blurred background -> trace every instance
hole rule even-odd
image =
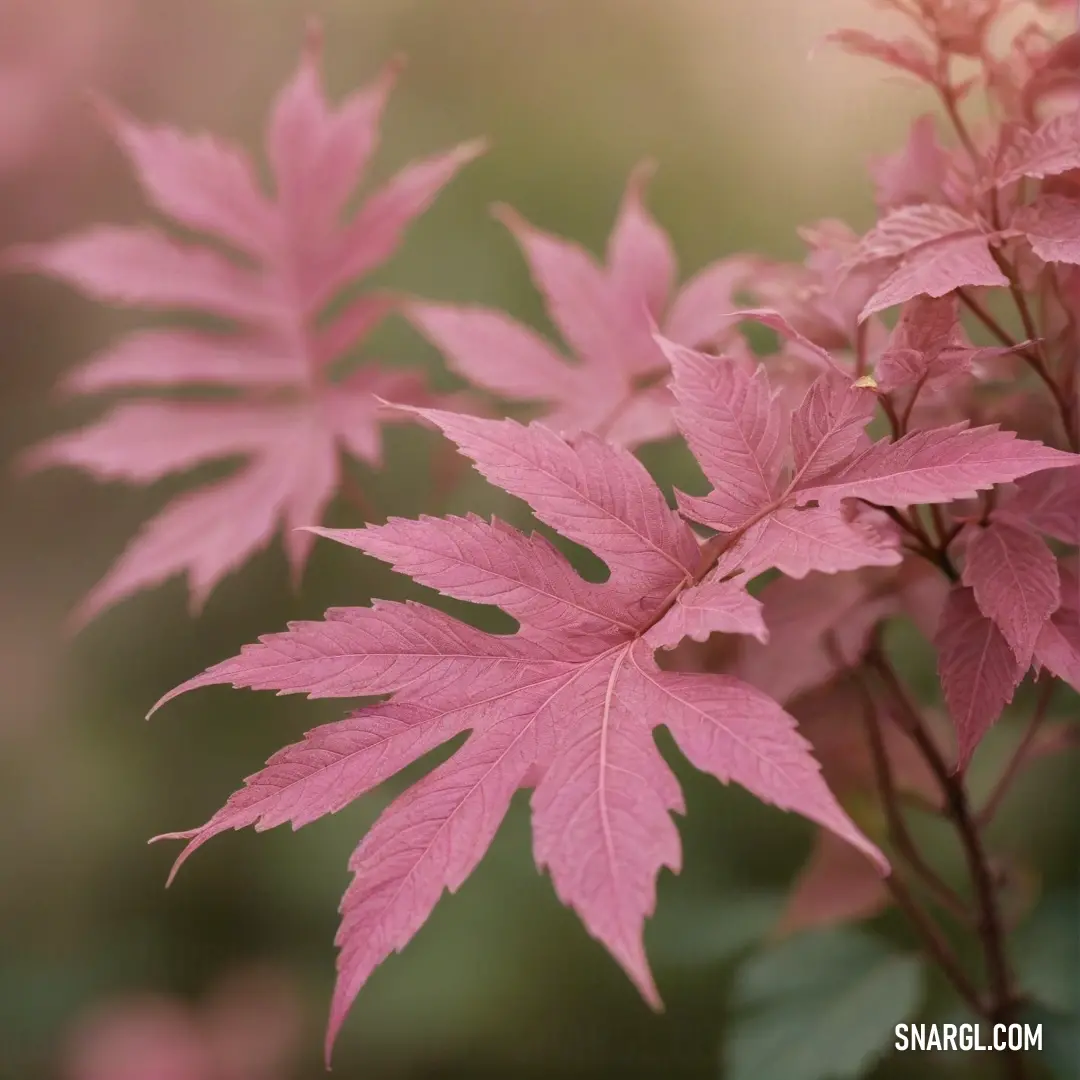
[[[660,161],[650,205],[674,238],[684,274],[737,249],[801,259],[796,225],[841,216],[861,231],[872,218],[866,157],[897,148],[910,118],[932,106],[926,95],[867,63],[812,46],[835,25],[874,26],[876,11],[860,0],[118,0],[0,0],[0,244],[48,238],[99,221],[135,222],[149,216],[123,160],[95,123],[83,92],[101,90],[146,120],[219,132],[258,152],[267,104],[294,68],[307,15],[325,19],[328,81],[334,97],[368,80],[395,51],[410,61],[389,108],[374,180],[413,158],[483,133],[494,148],[453,183],[375,282],[433,298],[492,304],[547,328],[517,251],[487,208],[507,201],[538,225],[601,250],[630,167],[646,155]],[[5,465],[0,477],[0,1070],[2,1080],[301,1080],[322,1076],[320,1045],[333,974],[336,910],[356,840],[405,780],[302,832],[230,833],[209,844],[164,892],[174,845],[145,846],[148,836],[201,824],[275,748],[345,711],[344,704],[213,689],[179,700],[147,725],[141,717],[165,690],[289,619],[318,617],[326,607],[420,594],[371,561],[330,543],[317,546],[299,595],[291,593],[279,543],[227,580],[193,619],[179,579],[118,606],[71,640],[63,622],[136,528],[187,481],[144,489],[99,485],[68,471],[17,480]],[[810,828],[675,764],[688,792],[683,875],[664,874],[647,942],[668,1011],[655,1017],[532,866],[525,801],[518,801],[487,859],[458,895],[445,898],[413,944],[378,970],[353,1010],[336,1051],[335,1077],[717,1076],[731,964],[776,923],[787,885],[810,847]],[[48,281],[7,277],[0,281],[0,458],[6,463],[32,441],[97,415],[98,405],[58,398],[56,377],[141,318],[95,305]],[[1027,850],[1059,886],[1076,873],[1076,804],[1063,763],[1051,762],[1021,786],[1000,842]],[[429,433],[392,428],[385,472],[364,479],[381,513],[518,512],[473,476],[450,495],[432,494]],[[432,349],[393,319],[365,347],[370,354],[427,369],[437,385],[452,386]],[[679,480],[683,458],[649,454],[668,482]],[[925,1061],[887,1063],[879,1076],[920,1076]]]

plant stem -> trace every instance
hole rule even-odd
[[[1046,386],[1050,392],[1061,418],[1069,446],[1075,451],[1079,448],[1073,421],[1072,407],[1066,393],[1058,384],[1039,353],[1030,348],[1020,348],[1017,342],[985,308],[964,289],[960,288],[957,293],[961,301],[986,329],[1004,346],[1015,349]],[[1022,302],[1021,316],[1025,324],[1025,330],[1030,336],[1037,335],[1026,301],[1017,287],[1011,286],[1014,290],[1014,296],[1019,308]],[[1012,270],[1001,256],[994,252],[996,260],[1008,277]]]
[[[1042,687],[1034,709],[1023,736],[1015,748],[1006,766],[978,816],[978,823],[982,829],[990,823],[1024,764],[1036,736],[1046,716],[1056,685],[1056,680],[1048,679]]]
[[[877,710],[872,693],[863,680],[859,679],[858,684],[864,705],[862,716],[871,752],[878,789],[886,817],[891,842],[913,871],[928,888],[938,902],[953,915],[963,920],[968,920],[968,912],[960,896],[944,882],[922,857],[907,828],[899,803],[899,796],[881,729]]]
[[[1013,990],[1006,953],[1005,938],[993,876],[982,838],[968,799],[962,773],[951,771],[936,744],[925,727],[921,713],[911,702],[894,669],[877,642],[866,659],[878,676],[896,710],[893,715],[919,748],[932,771],[944,795],[947,816],[952,820],[964,852],[974,893],[977,913],[976,928],[982,948],[989,987],[989,1000],[983,1005],[982,1014],[992,1023],[1009,1023],[1019,1001]],[[1024,1075],[1020,1057],[1010,1054],[1005,1066],[1010,1076],[1017,1079]]]

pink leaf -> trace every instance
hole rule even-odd
[[[524,252],[537,287],[543,295],[552,320],[571,349],[587,363],[615,374],[621,367],[636,373],[654,370],[663,363],[653,339],[641,296],[620,288],[618,276],[609,277],[583,248],[533,227],[509,208],[500,208],[497,215],[512,233]]]
[[[174,865],[169,881],[193,852],[219,833],[254,825],[258,832],[289,822],[297,829],[327,814],[336,812],[462,730],[468,715],[460,711],[438,711],[419,706],[392,703],[357,711],[343,720],[321,726],[307,733],[303,741],[278,751],[260,771],[246,778],[245,787],[230,797],[226,805],[201,828],[154,837],[159,839],[183,839],[188,842]]]
[[[877,361],[875,375],[880,389],[889,392],[911,386],[916,395],[923,389],[939,390],[952,385],[970,374],[975,364],[1005,355],[1022,347],[998,348],[974,348],[967,342],[960,325],[957,298],[954,293],[942,297],[916,296],[906,303],[884,351]]]
[[[1008,280],[992,258],[986,237],[982,235],[958,235],[921,246],[907,256],[867,302],[859,316],[860,322],[878,312],[923,294],[933,297],[940,297],[959,288],[977,286],[1008,286]]]
[[[793,415],[791,436],[797,484],[806,485],[870,445],[865,429],[877,409],[877,396],[872,390],[852,383],[850,379],[838,374],[827,374],[820,377],[812,384],[803,401]]]
[[[826,40],[837,44],[846,51],[855,55],[877,60],[914,76],[921,81],[934,85],[939,81],[938,69],[932,56],[925,45],[911,38],[884,39],[857,29],[841,29],[832,32],[826,36]]]
[[[939,298],[917,296],[905,304],[885,350],[875,365],[875,375],[880,388],[888,392],[913,384],[920,386],[937,377],[947,379],[954,369],[966,370],[970,365],[961,360],[955,363],[942,363],[941,358],[959,334],[958,299],[952,294]]]
[[[741,641],[736,673],[753,685],[767,691],[780,702],[786,702],[832,679],[843,664],[856,664],[866,652],[873,628],[884,618],[896,612],[896,600],[887,593],[878,594],[871,588],[872,582],[862,575],[849,574],[834,578],[818,573],[797,580],[783,576],[769,583],[761,593],[765,619],[770,635],[768,645],[746,640]]]
[[[100,479],[148,483],[175,472],[190,469],[204,462],[224,457],[269,453],[295,417],[292,407],[228,402],[200,403],[173,401],[145,401],[120,404],[96,424],[56,437],[33,448],[23,459],[25,467],[35,469],[66,465],[80,468]],[[140,448],[138,456],[131,453],[133,445]]]
[[[603,586],[582,580],[562,553],[539,534],[526,535],[495,519],[491,523],[471,515],[439,519],[423,516],[418,520],[391,518],[386,524],[357,530],[313,529],[316,533],[357,548],[393,566],[398,571],[455,599],[499,606],[525,626],[554,634],[595,635],[634,629],[623,610]]]
[[[687,346],[712,345],[734,329],[732,294],[748,272],[749,260],[740,257],[718,262],[700,271],[668,305],[677,269],[670,240],[644,206],[644,192],[652,167],[646,162],[632,172],[608,246],[607,265],[602,267],[584,248],[533,227],[509,208],[498,208],[495,215],[506,224],[521,247],[552,322],[577,362],[569,362],[541,337],[501,313],[481,308],[429,303],[407,304],[405,315],[443,353],[451,367],[468,380],[510,401],[543,402],[546,425],[559,432],[590,431],[613,443],[630,447],[672,435],[671,398],[664,386],[668,372],[664,355],[652,335],[658,325],[670,339]]]
[[[257,258],[270,258],[281,242],[281,223],[276,206],[262,193],[247,156],[236,148],[209,135],[190,136],[170,128],[142,126],[110,103],[102,103],[101,110],[112,133],[130,160],[147,199],[166,216],[194,230],[214,234]]]
[[[243,456],[248,464],[226,482],[178,499],[148,525],[81,609],[83,616],[186,569],[197,607],[215,582],[268,542],[280,523],[294,580],[302,571],[313,537],[291,530],[318,522],[338,486],[341,450],[376,466],[381,458],[381,421],[373,393],[420,405],[425,399],[414,375],[367,368],[339,383],[327,372],[390,311],[391,298],[375,293],[356,298],[331,320],[322,320],[322,307],[337,291],[393,254],[406,228],[479,147],[473,143],[406,169],[367,201],[348,224],[338,220],[377,143],[380,116],[396,72],[393,64],[368,87],[334,108],[321,87],[318,33],[311,35],[298,71],[277,100],[266,139],[278,190],[275,201],[262,192],[245,152],[214,138],[141,125],[111,105],[100,105],[107,123],[129,157],[148,199],[176,224],[208,234],[214,245],[182,243],[151,229],[103,227],[50,243],[17,247],[6,254],[5,264],[61,278],[93,297],[121,304],[202,311],[236,324],[230,332],[206,333],[176,328],[144,331],[128,337],[68,377],[64,388],[75,392],[196,386],[236,390],[233,400],[139,401],[116,408],[99,422],[30,450],[28,466],[72,465],[98,476],[142,483],[219,458]],[[215,249],[222,243],[243,253],[244,263]]]
[[[1012,700],[1016,688],[1024,677],[1027,666],[1018,662],[1007,640],[995,624],[980,611],[971,588],[956,586],[949,596],[935,640],[938,656],[938,669],[946,701],[956,730],[958,745],[958,769],[965,767],[982,738]]]
[[[871,862],[861,853],[829,832],[823,830],[818,833],[809,859],[797,877],[784,914],[778,927],[779,933],[788,934],[871,918],[886,908],[891,900],[888,890]]]
[[[731,552],[731,563],[741,568],[749,578],[769,568],[775,568],[791,578],[802,578],[813,570],[830,574],[871,566],[895,566],[903,560],[898,537],[894,530],[883,530],[858,518],[850,520],[833,509],[783,507],[770,514],[757,529],[749,531],[738,547]]]
[[[902,257],[928,244],[950,241],[983,233],[979,223],[947,206],[936,203],[921,203],[899,208],[884,216],[861,240],[858,247],[849,260],[849,265],[853,267],[876,260]]]
[[[632,303],[647,310],[658,321],[662,319],[675,284],[677,272],[676,258],[669,236],[657,224],[644,205],[644,195],[655,168],[651,162],[644,162],[631,173],[616,223],[608,242],[607,257],[608,271],[616,290]]]
[[[679,786],[656,748],[650,729],[654,722],[632,677],[620,679],[630,646],[576,680],[572,696],[564,703],[558,751],[532,797],[534,848],[538,867],[549,869],[559,899],[578,913],[589,932],[606,946],[653,1008],[662,1008],[642,944],[644,920],[655,911],[657,874],[664,865],[677,873],[681,867],[680,843],[670,812],[686,812]]]
[[[85,625],[108,607],[138,591],[158,585],[174,575],[186,571],[189,581],[192,610],[199,610],[217,583],[258,551],[267,546],[279,524],[280,515],[289,493],[283,489],[281,463],[273,457],[255,463],[221,482],[179,496],[142,527],[107,574],[81,603],[72,618],[75,627]]]
[[[1017,662],[1026,669],[1030,665],[1036,642],[1043,627],[1061,602],[1057,564],[1052,552],[1038,536],[1024,529],[1002,522],[994,522],[988,528],[979,529],[966,549],[963,582],[972,588],[976,602],[982,614],[994,621],[1014,652]]]
[[[644,639],[650,647],[671,649],[687,637],[703,642],[714,632],[751,635],[764,643],[768,638],[768,631],[762,617],[762,604],[747,592],[742,581],[720,581],[704,582],[680,593],[670,611],[644,635]]]
[[[672,434],[670,400],[657,384],[666,374],[665,358],[652,339],[648,303],[664,303],[674,266],[667,239],[641,205],[642,172],[632,175],[610,248],[611,267],[601,268],[583,248],[534,228],[506,207],[496,211],[522,248],[552,320],[579,362],[573,365],[533,331],[499,312],[481,308],[428,303],[408,304],[404,311],[417,328],[444,354],[451,367],[468,380],[507,399],[546,403],[545,419],[555,431],[594,431],[615,444],[631,446]]]
[[[731,314],[737,306],[735,299],[736,293],[744,284],[754,265],[750,259],[742,256],[734,256],[708,265],[688,280],[678,292],[662,325],[663,333],[669,340],[688,347],[699,347],[713,343],[737,324],[737,317]]]
[[[278,196],[289,230],[288,241],[312,251],[332,231],[356,183],[366,169],[377,146],[382,113],[403,62],[394,59],[368,87],[348,97],[335,109],[327,101],[321,75],[321,33],[310,34],[299,68],[280,93],[271,110],[266,139]]]
[[[155,230],[114,226],[98,226],[74,236],[44,244],[27,244],[8,250],[3,259],[8,268],[36,272],[64,280],[91,298],[118,304],[143,307],[205,310],[224,318],[274,327],[280,316],[281,302],[266,282],[244,267],[207,248],[182,244]]]
[[[661,671],[633,655],[629,658],[635,674],[634,687],[672,733],[679,748],[696,767],[714,775],[724,783],[734,781],[765,802],[799,814],[825,827],[869,856],[884,873],[889,869],[880,852],[856,829],[826,786],[808,743],[796,732],[793,719],[766,695],[729,676],[680,675]]]
[[[498,311],[474,307],[415,302],[404,308],[409,320],[437,347],[453,370],[474,384],[511,400],[569,402],[591,388],[579,369],[567,364],[562,356],[531,330]]]
[[[1080,201],[1058,195],[1044,195],[1031,204],[1020,209],[1012,218],[1011,227],[1023,233],[1037,256],[1045,262],[1080,264]]]
[[[286,632],[262,636],[259,644],[246,646],[241,655],[216,665],[170,692],[156,707],[189,690],[208,685],[231,684],[234,688],[275,689],[280,693],[304,693],[311,698],[372,696],[402,691],[414,683],[423,683],[426,703],[456,704],[464,693],[479,695],[500,685],[508,691],[567,673],[571,661],[558,659],[529,642],[513,636],[486,634],[439,611],[420,605],[378,601],[370,608],[330,609],[324,622],[293,622]]]
[[[759,797],[809,817],[886,865],[832,797],[792,719],[768,698],[732,678],[676,675],[659,671],[651,656],[657,646],[724,627],[764,634],[756,605],[735,582],[692,585],[699,547],[635,457],[588,435],[571,444],[544,428],[417,408],[414,413],[444,430],[490,479],[528,501],[539,518],[575,541],[588,544],[613,570],[605,585],[586,584],[548,542],[473,517],[403,522],[326,534],[372,554],[456,599],[499,605],[520,622],[516,634],[487,634],[425,605],[375,602],[371,608],[333,609],[322,622],[298,622],[190,680],[162,700],[192,688],[222,683],[319,697],[397,695],[316,732],[276,756],[202,828],[175,835],[190,841],[181,858],[227,827],[304,824],[345,804],[443,741],[469,730],[464,747],[389,805],[350,860],[354,877],[341,906],[338,973],[327,1040],[327,1054],[352,1001],[376,965],[407,943],[427,918],[444,889],[457,890],[487,849],[516,789],[535,786],[532,807],[536,863],[549,870],[557,893],[619,962],[651,1005],[661,1005],[643,947],[643,924],[655,906],[657,877],[663,865],[678,871],[681,855],[671,811],[683,811],[682,793],[653,742],[652,729],[666,723],[690,759],[726,781],[734,779]]]
[[[933,114],[925,114],[912,123],[907,143],[901,152],[871,162],[871,170],[875,183],[878,206],[885,211],[904,206],[938,201],[945,180],[948,166],[948,156],[937,139]]]
[[[772,500],[785,448],[780,411],[775,403],[764,368],[760,367],[751,375],[729,358],[709,356],[668,342],[665,349],[672,364],[677,398],[676,421],[714,489],[708,497],[707,521],[722,522],[725,529],[737,527]]]
[[[1033,133],[1024,132],[1000,162],[997,178],[998,186],[1006,186],[1026,176],[1040,178],[1057,175],[1080,167],[1080,143],[1077,114],[1071,110],[1052,117]]]
[[[332,240],[324,257],[315,260],[310,286],[304,290],[307,310],[314,310],[324,304],[353,279],[368,274],[392,256],[402,242],[406,229],[429,208],[440,193],[464,166],[485,152],[486,145],[481,139],[458,146],[450,151],[408,165],[368,198],[351,222]]]
[[[944,428],[914,432],[895,442],[881,441],[799,494],[800,501],[817,500],[823,504],[832,504],[842,498],[857,497],[872,503],[899,507],[974,497],[978,492],[1045,469],[1069,467],[1076,462],[1076,456],[1034,442],[1016,438],[1013,432],[1000,430],[995,426],[972,428],[963,423]]]
[[[1043,627],[1035,647],[1035,658],[1039,664],[1080,692],[1080,613],[1075,609],[1058,611]]]
[[[238,387],[290,386],[304,374],[298,358],[284,347],[278,348],[258,339],[170,329],[138,332],[125,337],[68,374],[61,383],[64,390],[73,393],[96,393],[108,390],[192,385]]]
[[[445,888],[455,892],[471,873],[488,848],[536,752],[533,742],[533,724],[511,716],[472,737],[454,756],[400,796],[383,813],[355,851],[348,865],[354,877],[341,902],[342,921],[335,941],[339,945],[338,970],[325,1046],[327,1063],[339,1029],[355,997],[375,967],[392,952],[401,950],[426,920]]]
[[[435,410],[415,410],[417,414],[434,423],[467,455],[490,482],[527,501],[539,519],[572,540],[599,553],[611,569],[613,582],[625,579],[642,592],[658,589],[667,592],[684,577],[691,578],[697,561],[697,544],[687,526],[671,511],[644,467],[629,453],[584,434],[572,447],[539,423],[525,427],[513,421],[491,421]]]
[[[1041,472],[1023,478],[1018,482],[1016,495],[995,512],[995,516],[1024,524],[1068,544],[1080,545],[1080,466],[1074,468]]]

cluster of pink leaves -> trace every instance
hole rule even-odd
[[[390,805],[354,852],[338,940],[341,952],[327,1048],[371,970],[416,933],[445,889],[457,890],[486,851],[515,791],[530,788],[535,851],[557,890],[653,1005],[659,1001],[641,941],[661,867],[678,870],[680,791],[651,734],[662,724],[694,765],[822,826],[790,923],[837,916],[824,880],[858,881],[844,915],[877,910],[884,859],[836,801],[868,784],[866,762],[853,764],[831,726],[796,703],[862,660],[880,622],[906,613],[934,640],[962,767],[1028,671],[1045,669],[1080,688],[1080,598],[1074,570],[1057,546],[1080,544],[1077,456],[1018,434],[1033,394],[1014,388],[1032,363],[1067,405],[1063,372],[1077,345],[1080,237],[1080,134],[1074,112],[1038,113],[1070,71],[1062,47],[1022,32],[1005,58],[991,62],[987,42],[1001,6],[992,0],[887,0],[898,11],[918,10],[928,41],[884,41],[846,31],[837,40],[929,82],[953,111],[974,86],[950,81],[954,56],[978,57],[1001,123],[949,150],[938,143],[932,118],[918,120],[903,152],[874,166],[881,221],[863,238],[836,221],[804,231],[811,253],[800,267],[741,257],[714,264],[676,291],[672,245],[644,207],[645,167],[632,174],[604,264],[502,210],[575,362],[500,312],[410,300],[403,312],[466,379],[508,401],[539,404],[542,419],[527,426],[436,409],[380,368],[334,383],[325,369],[389,310],[383,297],[362,297],[323,330],[312,321],[338,290],[391,253],[402,231],[474,147],[407,169],[342,229],[336,219],[372,144],[389,77],[333,113],[319,94],[312,53],[276,108],[268,139],[280,198],[261,197],[239,155],[211,141],[145,129],[109,113],[153,200],[172,217],[225,239],[265,264],[262,274],[141,231],[109,230],[13,253],[12,261],[63,277],[105,299],[206,310],[253,328],[226,338],[171,330],[134,337],[74,376],[76,389],[209,383],[237,388],[238,401],[123,404],[99,425],[40,446],[31,458],[142,482],[211,458],[245,453],[252,463],[223,484],[182,498],[149,526],[90,600],[87,613],[183,568],[199,597],[277,527],[316,524],[336,485],[338,444],[367,461],[377,457],[376,398],[443,432],[490,482],[526,502],[538,520],[603,559],[609,579],[587,582],[546,538],[471,516],[286,533],[293,565],[301,564],[316,532],[356,548],[452,598],[499,607],[519,623],[516,634],[487,634],[424,604],[374,602],[270,635],[166,695],[212,684],[379,700],[279,751],[205,826],[183,833],[186,855],[224,829],[306,824],[349,803],[438,745],[469,731],[462,747]],[[960,326],[960,303],[980,313],[982,289],[1037,290],[1044,324],[1024,342],[976,348]],[[710,485],[705,495],[678,493],[675,511],[629,448],[678,432]],[[734,674],[687,670],[679,651],[714,634],[742,635]],[[779,350],[760,364],[740,334],[747,317],[779,332]],[[927,551],[926,519],[935,524],[948,577],[911,569]],[[1062,408],[1060,430],[1043,421],[1037,434],[1069,446],[1076,417]],[[826,775],[783,704],[802,714]],[[926,778],[898,759],[903,785],[918,792]],[[767,570],[781,572],[755,599],[746,585]],[[904,305],[891,332],[878,313]],[[761,306],[733,314],[736,293]],[[656,650],[679,650],[662,667]]]
[[[1076,447],[1077,250],[1068,246],[1080,217],[1076,183],[1080,144],[1075,112],[1080,86],[1080,35],[1056,39],[1034,20],[1009,40],[1004,56],[993,53],[991,39],[1010,6],[990,0],[881,0],[915,25],[920,35],[885,40],[859,31],[839,31],[832,38],[852,52],[875,58],[935,89],[960,137],[954,149],[940,143],[933,115],[918,118],[902,151],[872,164],[880,222],[862,239],[835,221],[802,232],[812,251],[804,267],[765,265],[745,283],[755,296],[772,304],[816,343],[840,350],[855,374],[873,370],[896,436],[962,421],[994,421]],[[746,642],[735,670],[791,705],[812,740],[834,792],[873,787],[870,764],[845,772],[859,782],[835,781],[836,728],[860,723],[849,687],[835,691],[835,679],[865,657],[877,625],[897,613],[912,618],[937,649],[944,696],[964,764],[1029,671],[1056,676],[1080,690],[1080,586],[1069,550],[1080,543],[1080,470],[1034,474],[988,500],[939,509],[938,525],[957,580],[922,573],[913,584],[910,558],[898,570],[853,574],[828,603],[815,581],[775,581],[762,592],[771,646]],[[886,893],[858,862],[823,835],[784,917],[790,927],[865,915],[886,903]],[[1021,306],[1023,331],[1039,339],[987,350],[972,348],[959,323],[961,303],[1004,341],[981,301],[983,292],[1006,287]],[[992,123],[972,133],[958,109],[980,85],[990,102]],[[1028,750],[1028,759],[1074,744],[1062,731],[1050,727]],[[904,744],[887,749],[899,778],[909,775]],[[890,335],[876,313],[903,302],[899,321]],[[979,76],[955,82],[955,63],[978,61]],[[1044,394],[1023,383],[1027,365],[1036,368]],[[897,785],[926,802],[925,782]],[[780,674],[774,660],[780,652],[787,659]],[[840,754],[845,770],[851,759],[850,748]]]
[[[320,729],[279,753],[203,827],[181,834],[190,852],[226,828],[306,823],[347,804],[424,753],[468,729],[472,735],[459,751],[391,804],[351,857],[354,880],[343,900],[338,981],[328,1039],[331,1043],[355,995],[377,964],[414,935],[445,888],[459,888],[489,845],[516,789],[531,788],[536,861],[550,870],[558,894],[608,948],[650,1002],[659,1002],[642,947],[643,920],[653,911],[658,870],[679,867],[679,843],[669,812],[683,808],[678,786],[653,743],[652,729],[663,723],[691,762],[725,782],[735,781],[766,802],[800,813],[884,862],[841,810],[793,720],[771,696],[732,676],[668,672],[658,667],[652,653],[717,631],[767,638],[759,603],[744,588],[749,575],[782,565],[795,574],[899,563],[896,539],[881,523],[852,518],[844,500],[862,493],[888,506],[956,499],[1027,473],[1075,463],[1072,456],[996,429],[956,425],[936,434],[929,453],[923,432],[897,442],[869,442],[864,429],[872,413],[873,392],[831,371],[818,377],[791,418],[783,416],[762,369],[669,345],[679,426],[714,487],[706,498],[679,500],[697,516],[728,529],[718,564],[667,502],[630,452],[582,432],[571,443],[548,428],[418,408],[415,413],[443,431],[492,483],[528,502],[538,520],[601,556],[611,572],[604,584],[585,582],[549,542],[496,521],[467,518],[398,520],[358,530],[315,530],[381,559],[449,597],[501,607],[520,623],[515,635],[490,635],[424,605],[389,603],[329,611],[325,621],[296,623],[197,676],[165,697],[215,683],[323,697],[394,696]]]

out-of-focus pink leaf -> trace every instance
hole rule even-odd
[[[218,458],[241,457],[247,461],[228,479],[177,498],[143,529],[77,613],[82,621],[141,589],[186,571],[196,607],[222,578],[266,545],[280,526],[294,579],[301,573],[313,538],[292,529],[318,522],[337,488],[342,450],[374,465],[381,459],[380,416],[373,394],[401,391],[400,401],[419,402],[423,394],[400,373],[368,371],[339,383],[327,369],[360,342],[391,307],[386,296],[363,296],[324,322],[321,309],[339,290],[392,255],[408,226],[480,146],[472,143],[404,170],[367,201],[348,224],[339,219],[377,143],[381,113],[398,67],[392,64],[370,86],[333,107],[321,87],[318,34],[311,35],[299,68],[273,107],[266,141],[276,188],[274,199],[262,191],[245,152],[215,138],[140,124],[110,104],[99,105],[106,122],[129,159],[150,203],[177,224],[209,235],[229,250],[180,242],[154,229],[104,226],[59,241],[15,247],[3,257],[7,266],[59,277],[91,297],[121,304],[206,312],[228,321],[234,329],[212,333],[175,328],[137,332],[98,355],[65,379],[65,390],[81,393],[202,386],[232,391],[232,399],[142,400],[119,405],[94,424],[36,446],[23,459],[26,467],[74,466],[101,478],[146,483]]]
[[[890,896],[881,876],[867,858],[849,845],[838,840],[830,833],[823,830],[817,833],[813,850],[796,879],[785,910],[778,926],[779,933],[787,934],[870,918],[884,910],[890,902]]]
[[[848,52],[858,56],[875,59],[891,67],[911,75],[923,82],[935,85],[941,81],[941,74],[932,54],[924,44],[908,37],[885,39],[861,30],[848,28],[834,31],[827,35],[826,40],[835,43]]]
[[[948,166],[948,155],[937,139],[933,114],[925,114],[912,123],[907,143],[901,152],[878,159],[871,164],[871,172],[875,182],[878,207],[885,212],[904,206],[939,201]]]
[[[735,332],[734,295],[751,261],[737,257],[707,266],[676,292],[677,265],[669,237],[648,212],[644,197],[653,166],[646,162],[632,171],[608,245],[606,265],[601,265],[582,247],[533,227],[507,207],[496,212],[521,247],[549,315],[577,363],[573,363],[533,331],[497,311],[480,307],[422,302],[409,303],[404,310],[416,328],[438,348],[452,368],[470,382],[505,399],[541,404],[545,422],[558,432],[594,432],[619,445],[632,446],[673,435],[672,400],[664,387],[669,373],[665,357],[652,335],[658,325],[670,340],[688,346],[712,345]]]

